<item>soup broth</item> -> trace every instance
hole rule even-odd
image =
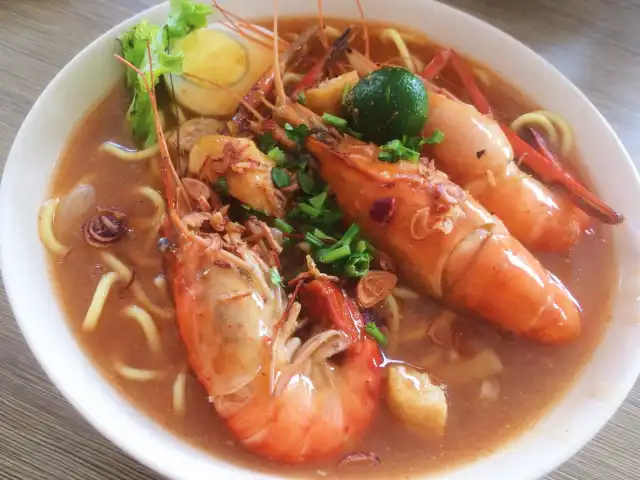
[[[144,187],[163,192],[163,186],[155,162],[125,162],[100,149],[102,142],[113,141],[123,145],[133,145],[124,121],[129,99],[123,86],[118,85],[86,116],[71,137],[60,160],[52,185],[52,195],[62,197],[80,183],[94,186],[97,207],[125,213],[130,233],[107,250],[94,248],[86,243],[80,226],[95,214],[93,210],[73,225],[65,225],[57,217],[55,232],[61,243],[72,247],[65,259],[52,258],[51,269],[70,326],[84,350],[112,385],[147,415],[178,436],[212,454],[255,469],[290,476],[308,477],[328,474],[337,478],[372,476],[383,478],[406,477],[430,471],[445,469],[492,452],[533,424],[572,383],[593,351],[607,323],[609,302],[614,284],[612,245],[605,227],[594,225],[569,255],[544,255],[541,262],[567,286],[583,308],[582,330],[578,338],[564,346],[544,346],[504,333],[478,319],[457,317],[455,332],[462,345],[474,353],[491,350],[499,357],[503,370],[491,379],[447,384],[446,389],[449,408],[444,435],[425,435],[406,427],[392,415],[384,403],[360,444],[351,446],[349,452],[374,452],[380,459],[379,465],[338,465],[339,458],[303,466],[288,466],[265,460],[246,452],[220,420],[203,389],[190,370],[173,312],[162,256],[158,252],[156,226],[149,225],[157,206]],[[400,341],[390,343],[385,352],[388,359],[426,367],[439,355],[453,355],[447,345],[435,345],[425,333],[430,320],[438,316],[442,308],[426,298],[400,300],[403,317]],[[109,269],[103,256],[106,250],[134,269],[134,283],[158,309],[150,313],[159,331],[159,350],[153,353],[140,322],[129,314],[131,305],[141,305],[133,286],[116,285],[106,301],[98,326],[88,333],[82,327],[89,304],[104,273]],[[492,72],[485,69],[483,87],[492,106],[508,120],[537,107],[530,100]],[[369,23],[372,60],[384,63],[399,55],[392,43],[380,40],[379,32],[390,25]],[[408,32],[406,38],[413,54],[426,63],[441,47],[416,32]],[[289,39],[317,21],[317,17],[280,19],[280,35]],[[464,97],[453,73],[446,69],[439,83]],[[341,31],[352,22],[327,18],[327,23]],[[354,41],[354,47],[362,49],[360,35]],[[573,164],[580,164],[576,154]]]

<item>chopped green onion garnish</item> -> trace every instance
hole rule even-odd
[[[291,180],[289,176],[285,170],[275,167],[277,168],[272,168],[271,172],[271,176],[274,184],[277,188],[282,188],[290,186]]]
[[[333,115],[328,113],[324,113],[322,117],[323,121],[327,124],[333,126],[337,129],[342,132],[348,128],[348,124],[347,120]]]
[[[310,244],[316,248],[322,248],[325,246],[322,240],[318,238],[314,235],[310,233],[306,232],[308,233],[305,233],[305,240]]]
[[[306,105],[306,96],[304,92],[299,92],[297,98],[297,102],[303,105]]]
[[[314,193],[315,186],[315,182],[312,176],[305,172],[300,172],[298,175],[298,182],[303,192],[310,194]]]
[[[377,342],[381,347],[386,347],[388,343],[386,336],[382,333],[375,323],[370,322],[365,325],[365,332]]]
[[[344,270],[344,275],[348,277],[357,278],[364,276],[369,270],[371,258],[369,254],[365,253],[355,253],[350,255],[347,259],[346,264]]]
[[[363,137],[364,136],[360,133],[351,129],[349,129],[348,128],[347,133],[354,138],[361,140]]]
[[[276,165],[280,167],[284,165],[286,160],[286,156],[284,151],[282,149],[278,147],[274,147],[268,151],[267,156],[273,160],[276,164]]]
[[[313,235],[318,238],[325,241],[333,242],[337,242],[338,241],[334,238],[326,234],[321,230],[317,228],[315,228],[313,232]]]
[[[271,267],[270,272],[269,270],[271,283],[274,285],[278,285],[282,284],[282,280],[281,276],[276,267]]]
[[[359,234],[360,230],[359,225],[352,223],[341,239],[337,242],[336,246],[340,246],[345,245],[349,246],[355,237]]]
[[[319,251],[317,255],[319,261],[326,264],[335,262],[350,255],[351,251],[349,245],[342,245],[338,247],[332,247],[328,249],[324,249]]]
[[[274,221],[274,226],[279,230],[284,233],[290,233],[294,231],[293,227],[283,220],[277,217]]]
[[[361,240],[357,242],[354,250],[358,253],[362,253],[366,251],[368,246],[367,242],[363,240]]]
[[[297,207],[302,213],[304,213],[309,216],[314,218],[319,216],[322,212],[320,210],[308,204],[304,203],[300,203]]]

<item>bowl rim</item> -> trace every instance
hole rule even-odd
[[[94,407],[84,404],[80,399],[74,382],[67,375],[52,368],[46,361],[50,354],[43,349],[41,343],[34,334],[35,327],[26,320],[22,308],[24,302],[14,291],[12,275],[4,276],[4,284],[14,316],[31,351],[48,377],[65,398],[89,423],[114,444],[141,463],[164,475],[170,475],[174,478],[185,478],[171,466],[167,460],[149,455],[149,450],[143,452],[137,448],[107,419],[102,419]],[[169,2],[162,2],[126,19],[102,34],[77,53],[56,75],[41,93],[25,118],[10,149],[0,185],[0,265],[0,270],[5,274],[10,270],[8,266],[13,260],[6,248],[9,226],[4,213],[11,202],[6,184],[17,174],[18,167],[17,148],[31,128],[35,115],[59,83],[73,70],[84,63],[88,54],[102,42],[114,38],[123,29],[167,8]],[[434,4],[433,8],[447,10],[449,15],[459,15],[467,22],[501,40],[517,43],[520,50],[526,50],[531,58],[535,57],[545,64],[551,75],[571,88],[581,101],[599,116],[601,126],[617,143],[619,157],[634,174],[633,181],[640,186],[640,177],[637,170],[624,146],[608,122],[583,93],[558,70],[533,50],[518,40],[489,23],[466,12],[434,0],[420,0],[421,3]],[[537,478],[556,468],[572,456],[600,431],[617,410],[633,387],[640,372],[640,362],[636,362],[633,372],[629,370],[613,396],[608,411],[591,419],[589,428],[562,449],[557,449],[546,457],[545,461],[532,463],[533,469],[521,478]],[[417,474],[421,476],[448,476],[449,471],[439,471],[432,474]],[[474,465],[474,461],[455,466],[454,470]],[[233,465],[223,460],[225,471]],[[109,381],[100,374],[100,381],[108,385]],[[507,445],[516,442],[516,437],[508,441]],[[90,362],[90,368],[98,369]],[[579,372],[574,382],[583,373]]]

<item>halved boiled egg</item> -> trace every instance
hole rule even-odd
[[[224,117],[231,116],[237,109],[241,100],[251,88],[273,64],[273,54],[270,49],[244,38],[236,32],[221,24],[213,24],[207,28],[195,30],[175,44],[174,48],[179,49],[184,53],[183,75],[172,75],[173,89],[167,76],[168,91],[173,91],[177,102],[186,109],[203,116]]]

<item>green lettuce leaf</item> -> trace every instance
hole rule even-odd
[[[182,74],[183,53],[171,48],[172,44],[194,30],[207,25],[207,17],[212,11],[210,6],[189,0],[171,0],[169,17],[166,26],[155,25],[145,21],[131,28],[119,38],[123,58],[141,70],[149,84],[151,79],[151,70],[153,70],[154,86],[158,84],[160,78],[166,74]],[[132,100],[127,113],[127,120],[136,143],[143,148],[149,147],[157,142],[151,102],[145,87],[145,80],[141,78],[132,70],[128,68],[126,83]],[[149,60],[148,48],[151,54],[151,64]]]

